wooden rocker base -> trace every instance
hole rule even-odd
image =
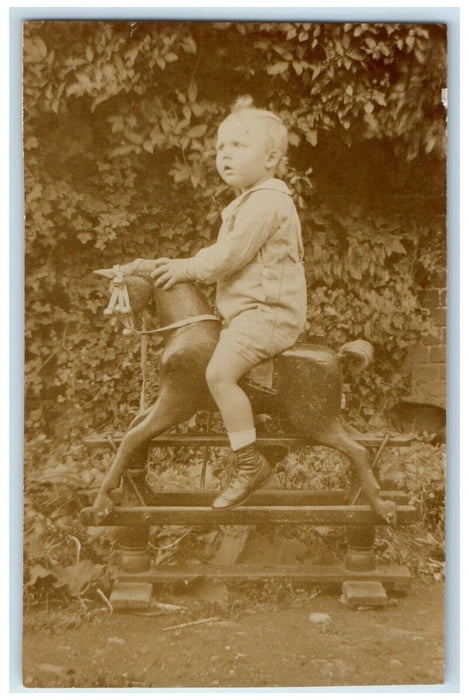
[[[99,525],[125,526],[132,539],[121,547],[124,565],[118,574],[118,582],[142,582],[156,584],[190,581],[202,577],[229,582],[276,580],[289,580],[300,585],[305,583],[326,587],[336,587],[347,581],[380,582],[385,588],[403,592],[409,590],[411,579],[407,566],[376,566],[372,549],[375,525],[383,524],[369,505],[347,505],[347,492],[306,490],[302,491],[267,490],[255,492],[245,505],[228,510],[215,511],[209,507],[217,492],[205,491],[164,491],[153,494],[144,488],[140,493],[150,505],[118,505]],[[212,566],[152,567],[146,544],[150,525],[183,525],[216,527],[220,525],[260,525],[269,523],[324,525],[341,525],[351,532],[359,531],[358,547],[349,545],[348,555],[350,566],[347,562],[334,565],[281,565],[271,566],[235,565],[228,567]],[[397,525],[408,525],[416,520],[416,509],[407,504],[406,494],[398,491],[383,491],[380,496],[395,502]],[[81,514],[82,522],[87,525],[95,525],[95,510],[87,507]],[[116,501],[121,500],[116,493]]]
[[[193,581],[201,577],[207,577],[213,580],[231,583],[267,581],[290,581],[296,584],[306,584],[317,585],[324,588],[335,588],[340,587],[344,581],[370,581],[382,583],[385,588],[397,592],[405,592],[409,590],[411,583],[411,577],[409,569],[405,566],[395,565],[378,567],[370,571],[353,571],[346,568],[344,564],[303,566],[291,565],[279,565],[267,567],[240,564],[227,567],[213,566],[157,567],[144,572],[132,573],[121,571],[118,575],[119,581],[126,582],[143,582],[155,584],[163,584]]]
[[[270,523],[347,525],[366,524],[375,525],[384,524],[376,514],[370,505],[347,505],[345,492],[313,490],[296,491],[290,490],[259,491],[253,494],[244,505],[225,510],[215,510],[210,507],[218,492],[214,491],[161,491],[153,494],[146,488],[141,489],[140,494],[146,505],[117,506],[104,520],[98,521],[94,507],[82,509],[81,518],[84,525],[173,525],[177,524],[190,525],[258,525]],[[396,505],[396,525],[407,525],[415,521],[416,515],[415,507],[407,505],[405,493],[397,491],[384,491],[380,494],[383,499],[393,501]]]
[[[325,524],[332,525],[385,524],[368,505],[348,506],[343,505],[321,506],[292,505],[270,506],[243,505],[229,510],[214,510],[207,506],[188,506],[184,508],[176,506],[139,506],[117,507],[102,520],[98,520],[96,512],[93,508],[87,508],[82,511],[82,522],[86,525],[122,526],[139,525],[213,525],[257,525],[273,523],[321,525]],[[405,505],[396,505],[396,525],[408,525],[415,520],[415,509]]]
[[[145,471],[141,466],[127,470],[123,477],[122,488],[113,492],[114,508],[104,519],[99,519],[93,507],[82,509],[81,518],[83,525],[121,526],[119,583],[160,584],[190,581],[202,577],[233,583],[245,581],[289,581],[299,584],[311,584],[326,588],[339,587],[346,582],[362,582],[367,600],[366,581],[372,588],[378,582],[389,590],[406,592],[412,580],[407,566],[389,565],[383,566],[377,565],[373,549],[376,526],[388,526],[366,501],[360,489],[355,486],[355,494],[345,491],[264,489],[253,493],[244,505],[228,510],[214,510],[210,507],[218,492],[203,489],[152,492],[145,483]],[[331,565],[303,564],[270,566],[241,564],[230,566],[208,565],[180,566],[153,566],[147,542],[151,525],[179,525],[217,528],[221,525],[263,525],[274,524],[332,525],[345,527],[347,550],[344,562]],[[151,444],[155,447],[180,446],[202,447],[207,446],[221,447],[227,445],[226,437],[212,436],[170,436],[157,437]],[[398,491],[381,491],[382,500],[392,501],[395,505],[395,526],[405,526],[417,521],[416,509],[409,505],[407,495]],[[308,444],[301,436],[270,436],[263,439],[266,446],[287,445],[291,447]],[[359,441],[370,449],[378,448],[383,439],[365,436]],[[106,439],[98,436],[87,440],[89,446],[106,445]],[[392,438],[386,443],[401,446],[409,444],[409,438]],[[114,436],[114,443],[119,442],[121,436]]]

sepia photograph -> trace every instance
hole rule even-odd
[[[24,394],[22,684],[26,689],[306,689],[443,687],[447,678],[445,647],[447,523],[447,308],[448,24],[436,22],[218,21],[124,19],[33,19],[22,22],[22,134],[24,205]]]

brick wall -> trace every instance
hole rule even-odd
[[[423,308],[428,310],[434,325],[434,333],[422,339],[421,344],[410,347],[404,369],[411,372],[414,386],[410,398],[416,401],[435,403],[442,406],[446,406],[446,320],[447,306],[446,273],[437,273],[429,280],[427,286],[419,295],[419,300]]]

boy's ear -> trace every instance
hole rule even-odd
[[[281,159],[282,155],[280,151],[276,149],[272,149],[268,154],[266,163],[268,168],[272,168],[277,166]]]

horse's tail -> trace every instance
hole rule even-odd
[[[361,371],[370,365],[373,359],[374,352],[373,347],[369,342],[360,339],[358,340],[350,341],[341,346],[337,354],[340,359],[351,359],[354,365]]]

